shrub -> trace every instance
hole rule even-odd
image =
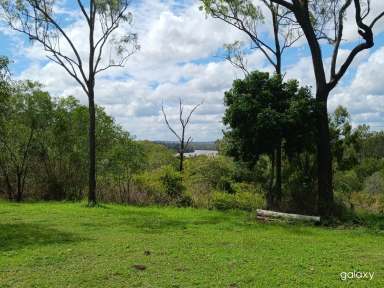
[[[344,193],[350,193],[355,192],[361,190],[362,186],[362,184],[356,172],[352,170],[348,170],[350,171],[338,171],[335,175],[334,180],[334,184],[335,190]]]
[[[379,160],[375,158],[365,158],[355,169],[355,170],[359,178],[362,182],[365,178],[370,176],[376,172],[380,170],[384,169],[384,160]]]
[[[352,194],[353,192],[357,192],[361,190],[362,188],[362,184],[357,174],[354,170],[351,170],[347,171],[339,171],[335,174],[334,181],[334,185],[336,194],[340,199],[342,201],[347,204],[353,209],[353,204],[351,200]]]
[[[244,193],[253,193],[251,194],[257,193],[262,195],[265,193],[261,185],[257,183],[237,182],[239,183],[235,183],[232,185],[234,192],[237,194]]]
[[[153,171],[148,172],[148,171],[142,173],[134,177],[134,182],[138,187],[141,192],[147,194],[150,202],[161,204],[170,204],[185,205],[191,202],[185,194],[184,195],[185,188],[182,182],[182,175],[171,166],[167,165]]]
[[[190,186],[197,185],[204,186],[210,190],[223,190],[228,192],[232,192],[232,183],[234,178],[236,167],[234,162],[230,158],[223,156],[212,157],[202,156],[187,159],[185,163],[185,174]]]
[[[384,194],[384,180],[383,173],[379,171],[380,172],[377,172],[368,177],[364,182],[364,192],[370,194]]]
[[[251,211],[258,209],[263,208],[265,203],[264,197],[260,194],[256,194],[248,192],[241,192],[243,193],[239,193],[235,194],[235,199],[237,203],[237,208],[242,210]]]
[[[138,204],[149,204],[154,203],[165,204],[168,200],[166,194],[160,181],[157,175],[158,171],[146,171],[142,173],[134,176],[133,181],[136,187],[136,199],[132,202],[136,202]]]
[[[281,205],[283,211],[291,212],[301,214],[312,214],[316,213],[317,207],[317,200],[316,169],[313,159],[313,155],[306,153],[302,153],[288,163],[288,161],[284,163],[283,180],[283,200]]]
[[[380,214],[384,213],[384,194],[372,194],[361,192],[353,192],[351,196],[351,201],[358,211],[363,212],[361,211],[373,213]]]
[[[168,165],[158,170],[159,174],[159,179],[164,189],[166,194],[172,199],[177,199],[181,197],[183,192],[185,188],[182,183],[182,177],[180,173],[181,172],[175,171],[175,169],[171,166]]]
[[[212,199],[212,206],[219,210],[224,210],[237,209],[249,211],[255,210],[264,206],[264,199],[262,195],[248,192],[244,192],[235,194],[231,194],[223,192],[214,192]]]
[[[229,194],[224,192],[214,192],[212,198],[212,204],[213,208],[220,210],[225,210],[236,209],[237,207],[235,200],[235,198],[233,194]]]

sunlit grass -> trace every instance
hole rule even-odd
[[[249,214],[237,212],[224,213],[213,211],[178,208],[165,208],[149,207],[145,208],[108,205],[88,209],[85,204],[59,203],[15,204],[0,202],[0,287],[384,287],[384,234],[360,228],[351,230],[332,229],[296,225],[266,224],[255,222]],[[373,281],[358,280],[340,281],[340,271],[375,271]]]

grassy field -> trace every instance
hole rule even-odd
[[[174,208],[145,208],[110,205],[98,208],[86,208],[84,204],[57,203],[13,204],[0,202],[0,287],[233,287],[384,287],[384,235],[360,228],[351,230],[331,229],[293,225],[265,224],[254,221],[249,215],[238,212],[224,213],[214,211]],[[340,281],[341,271],[366,271],[375,272],[373,280],[356,280]]]

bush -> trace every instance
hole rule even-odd
[[[185,161],[185,173],[189,183],[191,186],[196,185],[205,186],[208,190],[213,190],[217,189],[222,191],[233,192],[232,187],[232,183],[234,178],[236,167],[234,162],[230,158],[222,156],[212,157],[200,156],[198,157],[190,158]]]
[[[215,209],[222,210],[240,209],[241,210],[252,211],[263,207],[265,202],[263,196],[259,194],[255,194],[247,192],[244,192],[236,194],[231,194],[223,192],[214,192],[212,199],[212,205]]]
[[[145,193],[148,197],[149,202],[160,204],[169,204],[186,205],[191,203],[191,200],[184,194],[185,188],[182,182],[182,175],[171,166],[168,165],[150,172],[147,171],[134,177],[134,182],[142,193]]]
[[[344,193],[350,193],[355,192],[361,190],[362,186],[362,184],[356,172],[352,170],[348,170],[350,171],[338,171],[335,175],[334,180],[334,184],[335,190]]]
[[[264,195],[265,192],[260,184],[255,183],[239,182],[240,183],[235,183],[232,185],[233,189],[236,194],[245,193],[249,193],[253,194],[257,193],[261,195]]]
[[[364,192],[370,194],[384,194],[384,180],[383,173],[379,171],[380,172],[376,172],[367,178],[364,182]]]
[[[354,170],[351,170],[347,171],[339,171],[335,174],[334,181],[334,185],[336,194],[340,199],[343,202],[347,204],[353,209],[353,204],[351,200],[352,193],[360,191],[362,188],[362,184],[357,174]]]
[[[158,170],[159,172],[159,179],[164,189],[166,194],[172,199],[179,199],[182,195],[182,194],[185,189],[185,188],[182,183],[182,177],[180,173],[181,172],[175,171],[173,167],[168,165]]]
[[[357,211],[364,212],[362,211],[377,214],[383,214],[384,212],[384,194],[372,194],[361,192],[354,192],[351,196],[351,201],[356,208]]]
[[[230,194],[222,192],[215,192],[212,197],[212,204],[213,208],[220,210],[225,210],[236,209],[237,207],[234,196],[233,194]]]
[[[317,211],[317,197],[316,168],[314,164],[314,156],[309,153],[303,153],[288,161],[286,161],[283,166],[284,169],[283,174],[283,200],[281,204],[282,211],[301,214],[315,214]]]
[[[235,199],[237,203],[237,208],[242,210],[251,211],[262,208],[265,206],[265,202],[264,197],[260,194],[256,194],[248,192],[241,192],[243,193],[239,193],[235,194]]]
[[[362,181],[376,172],[380,170],[384,169],[384,160],[379,160],[375,158],[365,158],[355,169],[355,170],[360,180]]]

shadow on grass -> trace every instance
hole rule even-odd
[[[24,248],[28,246],[36,245],[41,246],[41,245],[60,244],[68,243],[83,240],[71,233],[61,231],[41,225],[33,224],[19,223],[21,224],[0,224],[0,252],[3,251],[16,250]]]
[[[194,217],[192,216],[172,215],[167,215],[167,213],[151,211],[130,211],[126,217],[120,221],[120,225],[126,225],[140,230],[140,232],[149,233],[158,233],[167,232],[173,230],[183,230],[191,228],[194,229],[200,227],[209,226],[213,225],[223,229],[244,228],[245,230],[253,227],[249,224],[246,217],[227,215],[224,214],[220,215],[214,214]],[[259,226],[254,228],[260,228]]]

